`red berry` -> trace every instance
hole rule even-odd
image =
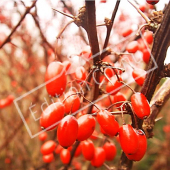
[[[124,126],[120,127],[119,132],[119,136],[120,144],[122,149],[125,153],[131,155],[129,154],[133,154],[138,150],[139,144],[138,137],[135,131],[131,125],[127,124],[128,125],[122,125]]]
[[[76,94],[74,93],[76,92],[70,91],[68,92],[67,92],[65,96],[66,100],[64,102],[65,107],[65,111],[67,114],[71,112],[72,113],[76,112],[79,108],[80,106],[80,99],[78,95]]]
[[[116,154],[117,151],[115,146],[114,143],[108,142],[106,142],[103,147],[105,151],[106,159],[107,161],[111,161],[115,158]]]
[[[85,140],[91,136],[95,128],[96,122],[95,118],[91,115],[84,115],[80,117],[79,117],[77,121],[78,121],[78,125],[79,125],[78,131],[77,140],[81,141]]]
[[[60,158],[63,164],[68,164],[71,158],[71,155],[69,150],[67,149],[63,149],[60,154]]]
[[[147,42],[148,44],[152,44],[153,40],[153,33],[150,31],[148,31],[144,33],[144,38]]]
[[[41,152],[43,155],[47,155],[51,153],[55,150],[56,146],[56,143],[54,141],[50,140],[46,142],[41,146]]]
[[[157,4],[159,1],[160,0],[146,0],[147,3],[153,5]]]
[[[86,78],[86,71],[84,67],[80,66],[76,68],[75,73],[75,79],[79,80],[77,81],[79,82],[84,81]]]
[[[74,160],[72,163],[74,167],[73,169],[76,170],[81,170],[82,168],[82,164],[79,162]]]
[[[106,3],[108,1],[106,0],[100,0],[100,3]]]
[[[70,61],[67,60],[63,62],[64,67],[65,65],[65,70],[68,71],[69,70],[71,65]]]
[[[127,100],[124,94],[120,92],[117,93],[117,94],[113,96],[112,102],[114,103],[118,102],[122,102],[123,103],[119,103],[114,106],[118,107],[119,110],[121,110],[120,106],[124,103],[121,101],[126,101]],[[123,106],[123,108],[124,108],[124,107]]]
[[[57,102],[55,103],[54,103],[47,107],[43,112],[40,119],[40,123],[41,127],[45,128],[49,128],[46,130],[51,130],[55,128],[58,124],[60,120],[64,117],[64,106],[61,102]]]
[[[105,160],[105,152],[103,148],[102,147],[99,147],[95,148],[95,151],[94,156],[91,162],[92,165],[97,168],[102,166]]]
[[[80,155],[82,151],[82,143],[80,143],[77,148],[74,155],[76,157],[80,156]]]
[[[98,132],[95,130],[94,130],[92,135],[90,137],[91,139],[96,140],[98,137]]]
[[[47,139],[47,133],[46,132],[42,132],[39,136],[39,140],[43,141]]]
[[[137,130],[136,132],[138,137],[139,145],[138,149],[137,150],[134,154],[130,155],[126,154],[126,155],[128,158],[129,159],[135,161],[140,161],[142,159],[146,152],[147,146],[147,140],[145,135],[143,131],[141,130]]]
[[[139,49],[138,46],[138,42],[137,41],[133,41],[131,42],[127,45],[126,50],[130,53],[134,53]]]
[[[93,142],[90,140],[85,140],[87,141],[83,141],[82,146],[82,153],[85,159],[91,161],[92,160],[94,156],[95,148]]]
[[[140,5],[139,8],[143,13],[146,9],[145,5]]]
[[[136,68],[132,71],[132,75],[137,84],[141,86],[143,85],[146,75],[146,71],[142,69],[138,68]]]
[[[101,110],[101,111],[97,113],[97,120],[100,125],[107,135],[111,136],[115,136],[118,133],[119,129],[119,125],[117,121],[116,121],[114,116],[109,112],[105,110]]]
[[[142,51],[143,55],[143,60],[147,65],[149,62],[151,54],[150,51],[149,51],[146,49],[145,49]]]
[[[115,95],[120,89],[122,85],[123,84],[118,81],[116,76],[113,77],[109,80],[112,82],[108,82],[106,86],[106,90],[108,94],[109,92],[111,95]],[[122,78],[120,78],[120,81],[122,81]]]
[[[165,125],[164,127],[163,125],[163,130],[164,132],[169,134],[170,130],[170,125]]]
[[[10,164],[11,163],[11,159],[7,157],[7,159],[6,157],[4,162],[6,163],[4,164]]]
[[[63,149],[64,148],[60,145],[57,145],[57,146],[54,152],[57,154],[61,154],[60,153]]]
[[[47,155],[43,155],[43,160],[45,163],[49,163],[53,161],[54,160],[54,156],[53,153],[51,153]]]
[[[10,94],[7,98],[3,99],[0,100],[0,109],[4,108],[12,104],[12,103],[14,99],[15,98],[11,95]]]
[[[67,81],[66,76],[65,66],[60,62],[55,62],[57,61],[50,63],[48,67],[47,68],[45,76],[45,82],[47,83],[46,86],[47,91],[51,96],[62,95],[65,90]]]
[[[107,135],[107,134],[100,125],[100,132],[105,135]]]
[[[58,127],[57,132],[57,137],[59,142],[61,146],[65,147],[69,147],[70,146],[74,143],[77,138],[78,130],[78,123],[75,117],[71,115],[68,115],[62,119]]]
[[[134,31],[130,28],[127,28],[123,30],[122,35],[124,37],[126,37],[132,33]]]
[[[133,94],[131,97],[131,102],[133,110],[137,116],[138,118],[143,119],[149,116],[150,114],[150,107],[148,101],[144,95],[141,93],[140,92]]]
[[[80,58],[81,57],[86,60],[90,60],[92,55],[91,52],[86,51],[82,51],[80,54]]]

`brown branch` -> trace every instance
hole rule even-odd
[[[100,53],[98,39],[97,35],[96,22],[96,15],[95,10],[96,12],[95,5],[95,1],[85,1],[86,6],[87,22],[86,26],[89,42],[91,48],[93,59],[93,64],[95,67],[100,59]],[[93,95],[91,100],[92,102],[98,98],[99,94],[99,84],[95,83],[93,91]],[[100,73],[101,72],[97,71],[94,77],[97,82],[99,82]],[[88,110],[88,113],[92,113],[91,112],[93,105],[91,105]]]
[[[0,46],[0,49],[7,43],[11,40],[11,37],[20,25],[26,16],[30,11],[36,4],[37,0],[35,0],[31,6],[26,8],[26,11],[25,12],[15,27],[14,27],[9,35]]]
[[[161,77],[170,77],[170,63],[165,65],[163,70],[162,71],[161,75],[163,76]]]
[[[85,1],[86,5],[87,15],[86,17],[88,18],[85,20],[86,29],[88,36],[92,52],[92,55],[97,57],[95,57],[93,59],[94,65],[100,60],[99,47],[99,45],[97,37],[96,23],[95,8],[95,1]],[[80,143],[81,142],[77,141],[74,146],[71,152],[71,158],[69,164],[65,166],[63,170],[67,170],[71,164],[74,154],[77,148]],[[99,93],[99,85],[97,84],[95,84],[93,98],[91,101],[93,102],[98,97]],[[95,77],[98,82],[99,79],[99,73],[98,71]],[[89,108],[88,112],[91,112],[93,106],[92,104]]]
[[[47,40],[43,33],[38,20],[37,17],[38,16],[34,13],[31,13],[31,14],[38,29],[39,29],[40,35],[44,43],[46,43],[49,48],[52,49],[52,50],[55,54],[55,49],[54,48]]]
[[[157,92],[153,99],[152,98],[151,105],[151,113],[150,117],[148,117],[145,121],[144,119],[144,123],[143,128],[146,134],[147,138],[151,138],[153,135],[153,129],[156,122],[155,121],[155,120],[160,112],[162,108],[170,97],[170,79],[167,79],[165,82],[160,88]]]
[[[112,28],[116,14],[118,10],[119,6],[121,0],[118,0],[116,3],[114,11],[113,11],[111,19],[108,25],[106,23],[107,28],[107,32],[106,37],[103,48],[103,50],[106,49],[106,48],[108,45],[109,40]],[[103,52],[101,55],[101,59],[103,59],[105,57],[105,53]]]
[[[150,101],[153,95],[157,85],[162,77],[161,78],[161,73],[164,67],[164,61],[166,57],[166,55],[167,49],[170,43],[170,14],[169,16],[170,10],[170,1],[167,7],[167,9],[165,13],[161,24],[159,28],[156,33],[154,40],[152,51],[153,52],[151,52],[154,58],[154,60],[155,61],[151,60],[147,69],[148,70],[152,69],[154,66],[155,65],[154,61],[156,62],[158,66],[158,68],[153,71],[152,71],[146,76],[146,80],[142,89],[141,92],[147,97],[148,101]]]

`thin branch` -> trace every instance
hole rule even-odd
[[[73,20],[69,22],[64,26],[64,27],[59,33],[56,38],[59,39],[62,34],[69,25],[75,21]]]
[[[52,49],[52,50],[55,54],[55,50],[53,46],[49,43],[44,35],[39,23],[38,18],[37,20],[37,15],[36,17],[34,12],[34,14],[31,13],[32,16],[35,22],[35,23],[39,30],[40,34],[41,37],[44,43],[46,43],[49,48]]]
[[[115,8],[112,14],[111,20],[110,21],[108,26],[107,24],[107,31],[106,38],[104,43],[103,50],[108,46],[108,44],[111,32],[115,17],[118,10],[119,6],[121,0],[118,0],[116,3]],[[101,59],[103,59],[105,55],[105,53],[102,53],[101,55]]]
[[[127,1],[138,11],[138,12],[145,20],[148,24],[149,24],[151,20],[139,9],[137,5],[130,0]]]
[[[161,75],[163,76],[161,77],[170,77],[170,63],[165,65],[163,70],[162,71]]]
[[[63,12],[56,9],[52,8],[53,10],[58,12],[63,15],[68,17],[74,19],[74,16],[71,15]]]
[[[20,25],[21,25],[22,21],[24,20],[26,16],[30,11],[36,4],[37,0],[35,0],[31,6],[26,8],[26,11],[25,12],[15,27],[14,27],[9,35],[0,46],[0,49],[7,43],[10,41],[12,36]]]

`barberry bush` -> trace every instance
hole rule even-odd
[[[91,170],[95,168],[112,170],[149,169],[169,169],[170,126],[169,105],[168,101],[170,94],[170,69],[168,57],[168,50],[170,43],[170,1],[165,2],[148,0],[119,0],[115,1],[109,0],[66,1],[62,0],[55,1],[51,0],[17,1],[0,1],[0,82],[0,138],[0,169],[25,170],[56,169],[69,170],[74,169],[78,170],[83,169]]]

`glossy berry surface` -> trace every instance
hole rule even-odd
[[[121,109],[120,107],[123,103],[123,101],[126,101],[127,100],[125,95],[123,93],[119,92],[113,96],[112,103],[116,103],[118,104],[115,104],[116,108],[117,106],[120,111]],[[121,103],[117,103],[118,102],[121,102]],[[124,107],[123,106],[123,108],[124,108]]]
[[[91,162],[92,165],[97,168],[102,166],[105,160],[105,152],[103,148],[102,147],[99,147],[95,148],[95,151],[94,156]]]
[[[81,141],[85,140],[91,136],[95,128],[96,122],[95,118],[91,115],[84,115],[82,116],[77,119],[79,127],[78,130],[77,140]]]
[[[4,108],[12,104],[12,103],[14,99],[15,98],[11,95],[8,96],[8,97],[0,100],[0,109]]]
[[[60,120],[64,117],[64,106],[61,102],[58,102],[54,103],[48,106],[43,112],[40,119],[40,123],[41,127],[47,129],[45,128],[49,128],[46,130],[51,130],[55,128],[58,124]]]
[[[116,76],[114,76],[109,80],[112,82],[108,82],[106,86],[106,90],[108,94],[109,92],[111,95],[115,95],[120,89],[122,85],[123,84],[118,81]],[[120,81],[122,81],[122,78],[120,78]]]
[[[138,136],[137,135],[135,131],[131,125],[127,124],[128,125],[122,125],[124,126],[120,127],[119,132],[119,139],[122,150],[127,154],[134,154],[137,150],[139,146]]]
[[[148,101],[144,95],[141,93],[140,92],[133,94],[131,97],[131,101],[132,107],[134,111],[138,118],[143,119],[149,116],[150,114],[150,107]]]
[[[76,92],[70,91],[68,92],[67,92],[65,96],[66,100],[64,101],[65,111],[68,115],[68,113],[73,113],[77,111],[79,109],[80,105],[80,100],[79,96],[74,93]]]
[[[68,164],[71,158],[71,155],[69,150],[67,149],[63,149],[60,154],[60,158],[63,164]]]
[[[53,151],[57,154],[60,154],[63,149],[63,147],[62,146],[58,144],[55,150]]]
[[[82,147],[82,153],[85,159],[91,161],[92,160],[94,156],[95,148],[93,142],[90,140],[85,140],[84,142],[83,140]]]
[[[46,140],[47,138],[47,133],[46,132],[42,132],[39,136],[39,140],[42,141]]]
[[[76,68],[75,73],[75,80],[76,78],[78,82],[84,81],[86,78],[86,71],[84,67],[80,66]]]
[[[52,140],[50,140],[46,142],[41,146],[41,152],[43,155],[47,155],[51,153],[55,150],[56,146],[56,143]]]
[[[114,136],[118,133],[119,129],[119,125],[117,121],[116,121],[114,116],[109,112],[105,110],[101,110],[101,111],[97,113],[97,120],[100,125],[106,134],[110,136]]]
[[[135,161],[140,161],[142,159],[146,152],[147,146],[147,140],[145,135],[143,131],[142,130],[138,130],[136,131],[138,138],[139,142],[139,146],[137,150],[134,154],[130,155],[127,154],[126,157],[127,155],[128,159]]]
[[[103,146],[103,147],[105,151],[106,159],[108,161],[112,161],[115,157],[117,152],[116,145],[115,147],[114,143],[110,142],[106,142]]]
[[[77,148],[75,152],[74,157],[77,157],[81,155],[82,151],[82,144],[81,141]]]
[[[148,49],[145,49],[142,51],[143,55],[143,60],[147,65],[149,62],[151,54],[149,50],[148,52]]]
[[[54,156],[53,153],[51,153],[47,155],[43,155],[43,160],[45,163],[49,163],[53,161],[54,160]]]
[[[47,68],[45,76],[46,87],[48,94],[52,95],[50,96],[62,95],[65,90],[67,81],[66,76],[65,66],[60,62],[52,62],[52,64],[51,62]]]
[[[70,146],[74,143],[77,138],[78,130],[78,123],[75,117],[70,115],[67,115],[67,116],[63,118],[58,126],[57,133],[57,138],[59,142],[60,145],[66,148]]]
[[[144,38],[147,42],[148,44],[152,44],[153,40],[153,33],[150,31],[148,31],[144,33]]]
[[[147,3],[153,5],[157,4],[159,1],[160,0],[146,0]]]
[[[137,84],[141,86],[143,85],[146,75],[146,71],[142,69],[138,68],[135,68],[134,70],[133,68],[132,75]]]

